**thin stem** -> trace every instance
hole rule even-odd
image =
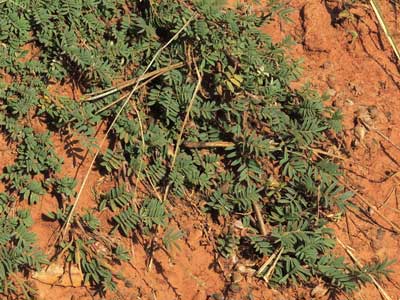
[[[236,145],[232,142],[220,141],[216,141],[214,142],[184,142],[183,145],[186,148],[226,148],[235,146]]]
[[[362,269],[364,267],[363,266],[359,260],[354,254],[349,246],[345,245],[339,238],[336,238],[337,242],[341,245],[346,252],[354,262],[358,268]],[[371,280],[374,284],[382,296],[385,300],[392,300],[392,299],[378,282],[372,274],[368,273],[367,275],[369,276]]]
[[[123,103],[121,107],[114,118],[107,131],[100,143],[98,149],[95,154],[92,160],[86,173],[78,193],[77,196],[69,213],[66,221],[63,226],[64,226],[64,230],[62,231],[62,235],[65,236],[69,228],[73,214],[79,202],[81,196],[90,174],[96,160],[111,130],[120,116],[122,112],[139,86],[139,83],[143,80],[145,75],[153,64],[162,51],[170,45],[183,31],[190,23],[193,20],[194,16],[193,14],[188,20],[175,34],[165,45],[158,50],[149,63],[145,69],[142,75],[138,78],[134,87],[131,91],[127,98]]]
[[[398,63],[400,63],[400,52],[390,33],[388,28],[384,20],[384,18],[379,7],[378,3],[374,0],[370,0],[370,3],[377,17],[378,21],[384,32],[396,56],[398,60]]]
[[[257,203],[255,202],[253,202],[253,208],[255,212],[256,217],[258,222],[259,229],[262,235],[265,236],[267,235],[267,232],[264,221],[263,222],[263,217],[261,213],[261,211]]]
[[[181,62],[174,64],[142,75],[137,78],[134,78],[125,82],[121,84],[116,87],[112,87],[86,95],[87,96],[92,96],[88,98],[85,98],[81,101],[92,101],[97,100],[110,95],[121,90],[131,86],[135,84],[140,81],[146,80],[150,78],[154,79],[155,78],[172,70],[177,69],[184,66],[184,62]]]
[[[194,91],[191,99],[187,108],[185,117],[179,134],[177,140],[170,168],[171,171],[174,167],[176,162],[176,160],[182,141],[182,139],[185,128],[190,116],[190,113],[192,109],[195,99],[200,88],[201,87],[202,77],[198,69],[196,62],[194,62],[196,72],[198,80],[197,84]],[[167,199],[169,191],[171,184],[168,184],[165,191],[163,198],[163,202]]]

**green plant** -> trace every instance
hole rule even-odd
[[[184,235],[182,231],[178,230],[175,230],[171,228],[169,228],[165,231],[162,241],[167,251],[173,251],[171,250],[175,248],[180,251],[180,247],[177,241],[181,239]]]
[[[35,294],[34,288],[27,282],[20,279],[17,274],[26,270],[36,270],[40,269],[42,265],[48,263],[45,255],[35,246],[36,236],[28,230],[33,222],[28,210],[14,210],[10,208],[10,204],[16,202],[8,193],[0,193],[0,203],[1,207],[0,214],[0,293],[9,296],[14,294],[21,295],[28,298]]]
[[[270,1],[270,12],[263,16],[255,16],[243,6],[237,10],[224,9],[219,1],[207,0],[189,1],[185,6],[179,1],[138,1],[127,4],[123,1],[35,1],[23,0],[18,2],[4,0],[0,5],[0,39],[0,70],[15,80],[9,82],[4,76],[0,93],[0,128],[9,140],[17,144],[17,157],[0,175],[8,190],[33,204],[46,192],[52,192],[62,200],[59,208],[47,216],[59,223],[63,230],[56,242],[56,255],[81,267],[85,278],[101,293],[116,289],[116,277],[110,264],[128,258],[128,252],[105,237],[97,211],[88,210],[82,215],[76,212],[80,193],[75,193],[75,180],[59,175],[62,165],[50,139],[58,132],[65,135],[67,153],[79,161],[83,148],[91,153],[102,148],[95,133],[102,124],[109,126],[108,147],[96,160],[104,176],[116,181],[115,187],[99,196],[99,210],[110,209],[114,235],[119,230],[126,238],[139,233],[152,247],[160,227],[166,228],[172,212],[168,210],[170,201],[178,201],[193,192],[206,201],[205,209],[215,216],[222,216],[226,221],[216,249],[223,256],[252,254],[256,262],[279,251],[270,280],[271,284],[305,283],[313,277],[322,278],[332,291],[354,291],[368,272],[383,271],[388,264],[357,270],[332,254],[335,242],[324,213],[334,208],[344,211],[351,195],[339,183],[340,169],[330,156],[315,151],[329,146],[331,133],[341,130],[341,114],[324,105],[325,99],[307,85],[295,91],[289,85],[300,76],[299,63],[285,56],[285,48],[291,44],[289,38],[278,44],[257,29],[278,14],[285,18],[288,11],[279,1]],[[49,88],[54,82],[69,83],[88,95],[79,100],[51,93]],[[182,233],[167,229],[161,242],[167,250],[177,246]],[[25,254],[17,251],[17,259],[10,263],[12,268],[3,274],[4,280],[25,266],[36,268],[43,260],[21,265],[18,259]],[[32,129],[31,121],[43,120],[47,126],[43,134]],[[237,221],[241,221],[246,230],[245,236],[239,236],[231,227]],[[40,50],[35,58],[28,58],[27,45]],[[97,243],[104,245],[104,253],[98,253]],[[2,211],[10,214],[8,199]],[[32,252],[33,239],[24,244]],[[137,193],[140,186],[150,187],[145,192]],[[18,243],[9,245],[10,251],[18,248]],[[131,80],[112,88],[127,78]],[[266,223],[271,230],[264,233]],[[14,222],[22,222],[20,215]]]

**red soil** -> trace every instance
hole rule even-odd
[[[354,209],[332,226],[342,242],[354,249],[354,253],[362,264],[380,258],[399,258],[400,235],[394,233],[386,221],[380,217],[379,212],[395,223],[400,215],[398,200],[400,178],[396,175],[400,165],[400,138],[398,130],[400,126],[400,106],[400,74],[390,47],[370,7],[359,5],[351,10],[355,19],[336,22],[342,1],[294,0],[289,3],[294,9],[290,16],[294,22],[290,24],[275,22],[261,28],[277,41],[289,34],[298,43],[288,52],[295,57],[304,57],[304,72],[301,80],[292,85],[296,87],[308,80],[320,92],[328,91],[332,98],[332,104],[342,110],[345,118],[343,140],[340,150],[349,156],[344,155],[345,180],[369,200],[378,212],[374,212],[356,197],[355,202],[365,211],[365,215]],[[197,199],[174,203],[172,224],[186,233],[186,237],[180,242],[181,251],[175,251],[170,257],[162,250],[154,251],[152,267],[148,268],[148,257],[140,240],[130,244],[125,240],[121,240],[133,255],[130,264],[124,264],[115,270],[123,273],[127,280],[119,283],[119,293],[107,299],[138,299],[153,300],[159,299],[206,300],[214,293],[221,296],[227,283],[233,279],[239,283],[229,291],[229,299],[312,299],[309,289],[282,289],[278,291],[268,288],[264,283],[245,274],[240,274],[231,269],[233,262],[222,262],[213,266],[215,260],[212,235],[218,234],[218,229],[209,218],[198,210]],[[49,196],[45,196],[40,203],[31,209],[35,223],[33,231],[38,234],[40,247],[46,252],[58,225],[43,221],[42,215],[57,208],[57,201]],[[78,288],[51,286],[35,281],[38,291],[38,299],[47,300],[76,299],[100,299],[85,287]],[[96,207],[96,203],[91,191],[90,186],[104,187],[108,182],[97,172],[93,170],[77,209]],[[394,263],[391,281],[383,281],[382,286],[393,300],[400,300],[400,263]],[[356,121],[357,111],[364,107],[368,108],[373,115],[371,128],[360,141]],[[65,155],[65,142],[58,136],[53,140],[58,153],[64,159],[63,174],[74,177],[77,170],[72,159]],[[364,287],[356,293],[354,299],[374,300],[381,297],[373,284]],[[397,28],[394,8],[388,3],[381,1],[382,8],[392,32],[396,32]],[[0,167],[13,160],[13,152],[1,150],[8,147],[0,135]],[[79,169],[77,179],[80,184],[89,164],[88,158]],[[77,97],[72,88],[64,86],[61,90],[55,86],[53,90]],[[336,252],[347,255],[339,245]],[[261,3],[256,9],[264,10]],[[40,129],[44,124],[34,124]],[[103,215],[104,226],[108,226]]]

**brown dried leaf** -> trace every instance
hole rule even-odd
[[[63,266],[57,263],[52,263],[47,267],[38,272],[34,272],[32,275],[32,278],[46,284],[67,287],[77,287],[82,286],[83,279],[83,275],[81,271],[74,264],[67,270],[64,269]]]
[[[319,299],[323,297],[327,294],[328,290],[327,289],[323,284],[318,284],[311,292],[311,296],[314,298]]]

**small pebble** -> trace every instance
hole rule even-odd
[[[327,79],[327,83],[329,87],[329,88],[334,89],[338,88],[337,87],[336,78],[334,75],[330,74],[331,75],[328,75]]]
[[[376,106],[369,106],[368,109],[369,115],[370,115],[372,119],[376,119],[378,115],[379,112]]]
[[[324,69],[327,69],[331,67],[332,66],[332,62],[331,61],[327,61],[325,62],[320,66]]]

